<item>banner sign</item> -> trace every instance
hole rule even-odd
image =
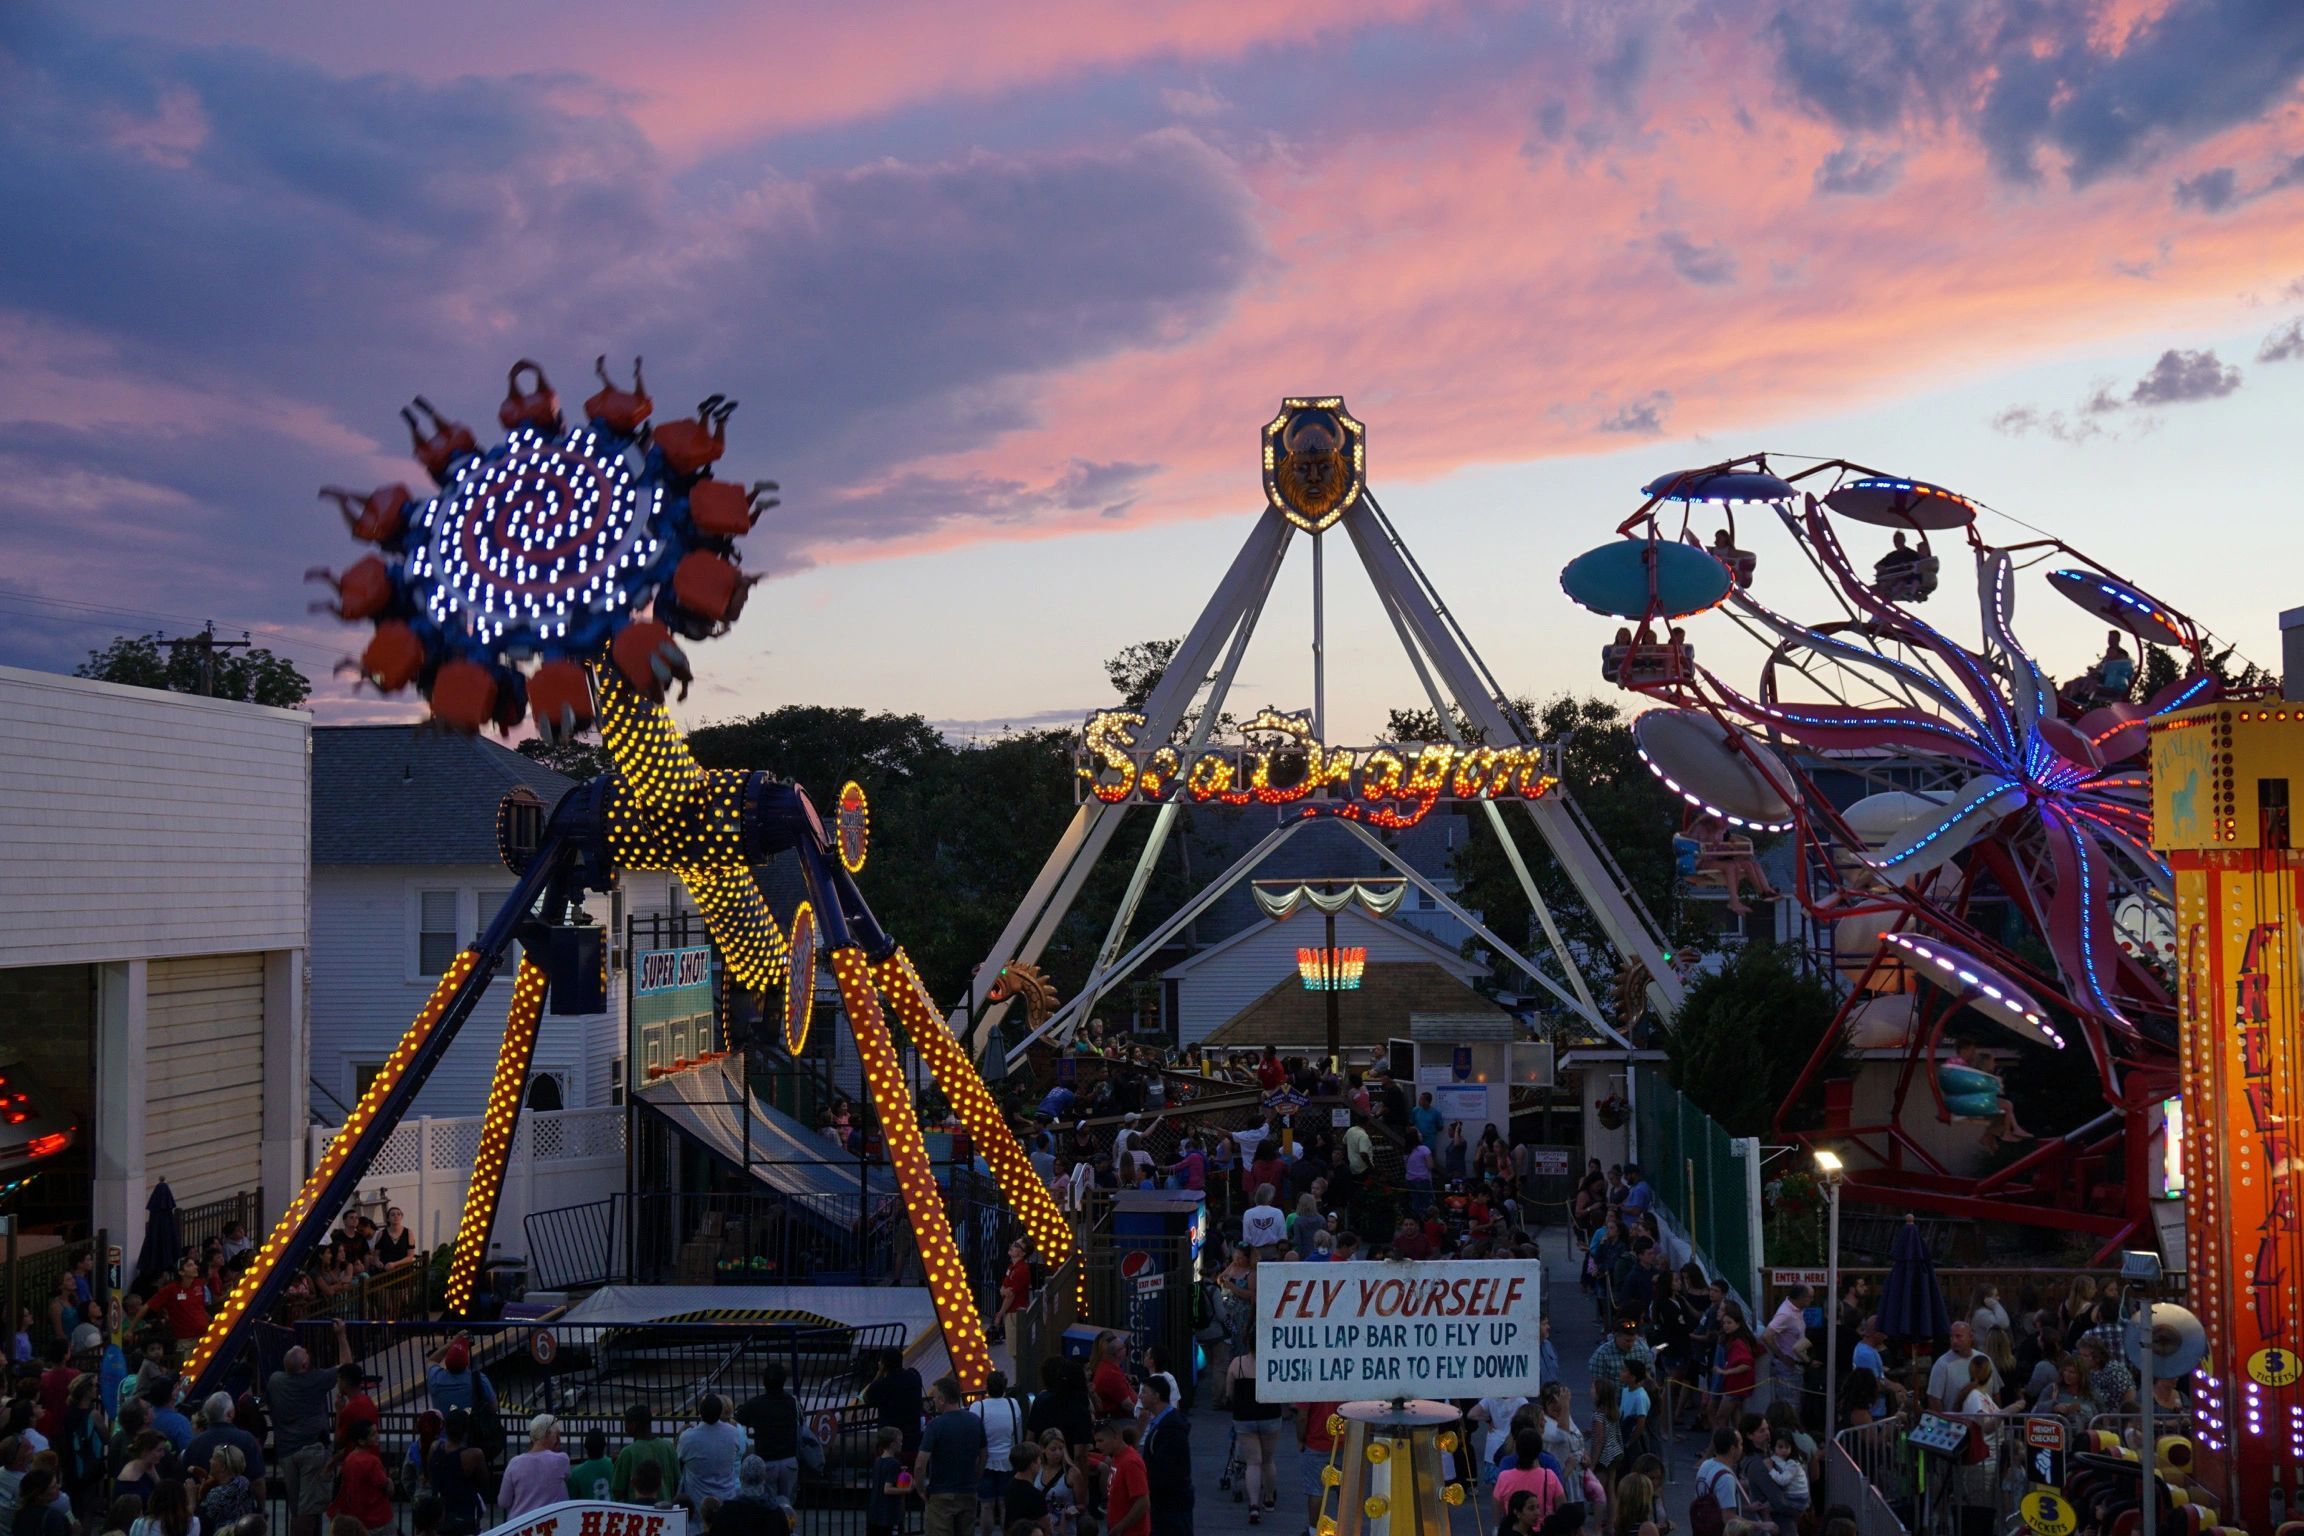
[[[1544,1293],[1540,1260],[1270,1263],[1257,1266],[1256,1394],[1265,1403],[1414,1397],[1447,1398],[1535,1395],[1539,1389],[1540,1319]]]
[[[678,949],[645,951],[638,955],[634,974],[634,992],[639,995],[696,987],[709,987],[712,981],[711,952],[709,945]]]
[[[1414,826],[1440,801],[1538,799],[1559,786],[1558,747],[1548,744],[1502,747],[1415,743],[1344,749],[1314,742],[1308,714],[1263,710],[1243,727],[1247,744],[1210,744],[1197,748],[1139,741],[1144,715],[1108,710],[1088,717],[1075,754],[1076,793],[1109,804],[1182,802],[1224,805],[1292,805],[1394,829]]]
[[[574,1500],[552,1503],[485,1532],[483,1536],[686,1536],[686,1514],[678,1508],[654,1509],[597,1500]]]

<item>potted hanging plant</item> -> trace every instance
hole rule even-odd
[[[1594,1108],[1600,1124],[1603,1128],[1611,1131],[1621,1129],[1629,1122],[1630,1108],[1627,1098],[1620,1092],[1613,1092],[1598,1102]]]

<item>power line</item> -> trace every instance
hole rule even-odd
[[[0,612],[14,611],[20,618],[40,623],[117,630],[125,620],[138,627],[153,628],[172,625],[190,628],[214,622],[184,615],[132,609],[24,591],[0,590]],[[320,666],[333,666],[341,655],[272,624],[228,624],[227,629],[237,628],[247,635],[263,634],[269,649],[296,653]],[[17,605],[30,603],[69,611],[60,613],[46,613]]]

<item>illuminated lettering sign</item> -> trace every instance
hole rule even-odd
[[[1076,791],[1108,804],[1184,802],[1205,805],[1301,805],[1306,814],[1331,814],[1394,829],[1416,825],[1440,802],[1541,798],[1559,786],[1558,751],[1551,745],[1502,747],[1408,743],[1360,749],[1325,746],[1313,740],[1308,716],[1266,710],[1247,723],[1244,744],[1211,744],[1196,750],[1174,745],[1145,746],[1139,737],[1146,718],[1131,712],[1100,712],[1087,720],[1076,754]]]

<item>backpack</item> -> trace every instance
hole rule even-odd
[[[1690,1536],[1724,1536],[1726,1524],[1725,1513],[1715,1491],[1720,1478],[1734,1476],[1731,1472],[1721,1468],[1710,1481],[1702,1485],[1689,1504],[1688,1515]]]

